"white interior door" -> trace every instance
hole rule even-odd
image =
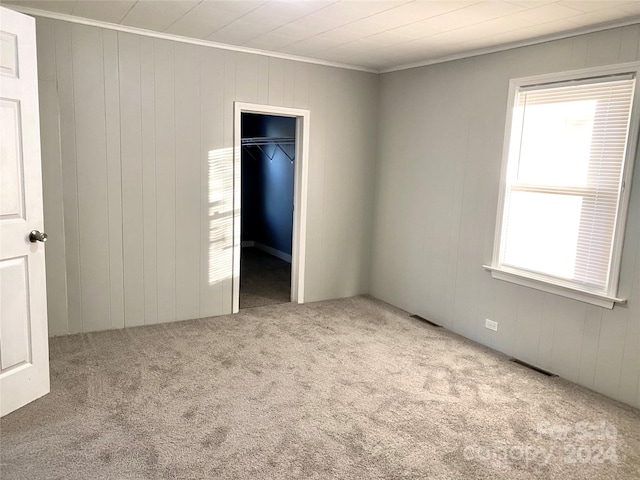
[[[43,231],[43,213],[35,34],[35,20],[31,17],[0,7],[0,417],[42,396],[49,392],[49,373],[44,244],[46,237],[39,233]],[[38,231],[39,235],[30,237],[31,231]]]

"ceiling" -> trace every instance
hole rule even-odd
[[[1,0],[5,3],[67,15],[242,47],[339,63],[385,72],[400,66],[432,62],[507,45],[636,20],[640,21],[640,1],[575,1],[515,0],[507,1],[453,0],[438,1],[424,0],[281,1],[147,0],[50,0],[46,1],[16,0]]]

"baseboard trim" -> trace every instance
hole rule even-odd
[[[278,250],[274,248],[255,241],[241,241],[241,247],[250,247],[255,248],[269,254],[282,260],[288,263],[292,263],[292,256],[284,252]]]

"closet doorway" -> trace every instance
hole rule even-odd
[[[296,117],[277,116],[242,112],[241,121],[241,243],[240,268],[240,309],[291,302],[291,266],[294,202],[295,143]]]
[[[235,102],[234,144],[234,174],[233,309],[234,313],[242,309],[288,302],[303,303],[304,283],[304,248],[306,217],[306,170],[309,112],[304,110],[248,104]]]

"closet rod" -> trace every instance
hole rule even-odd
[[[293,164],[295,156],[291,156],[282,146],[295,146],[295,137],[249,137],[245,138],[241,138],[242,147],[250,147],[255,146],[267,156],[271,162],[273,160],[275,153],[275,149],[270,156],[262,147],[269,145],[273,145],[282,151],[289,160]],[[255,160],[255,156],[248,150],[247,151]]]
[[[268,145],[276,143],[287,145],[295,145],[295,137],[249,137],[243,138],[241,140],[243,146],[251,146]]]

